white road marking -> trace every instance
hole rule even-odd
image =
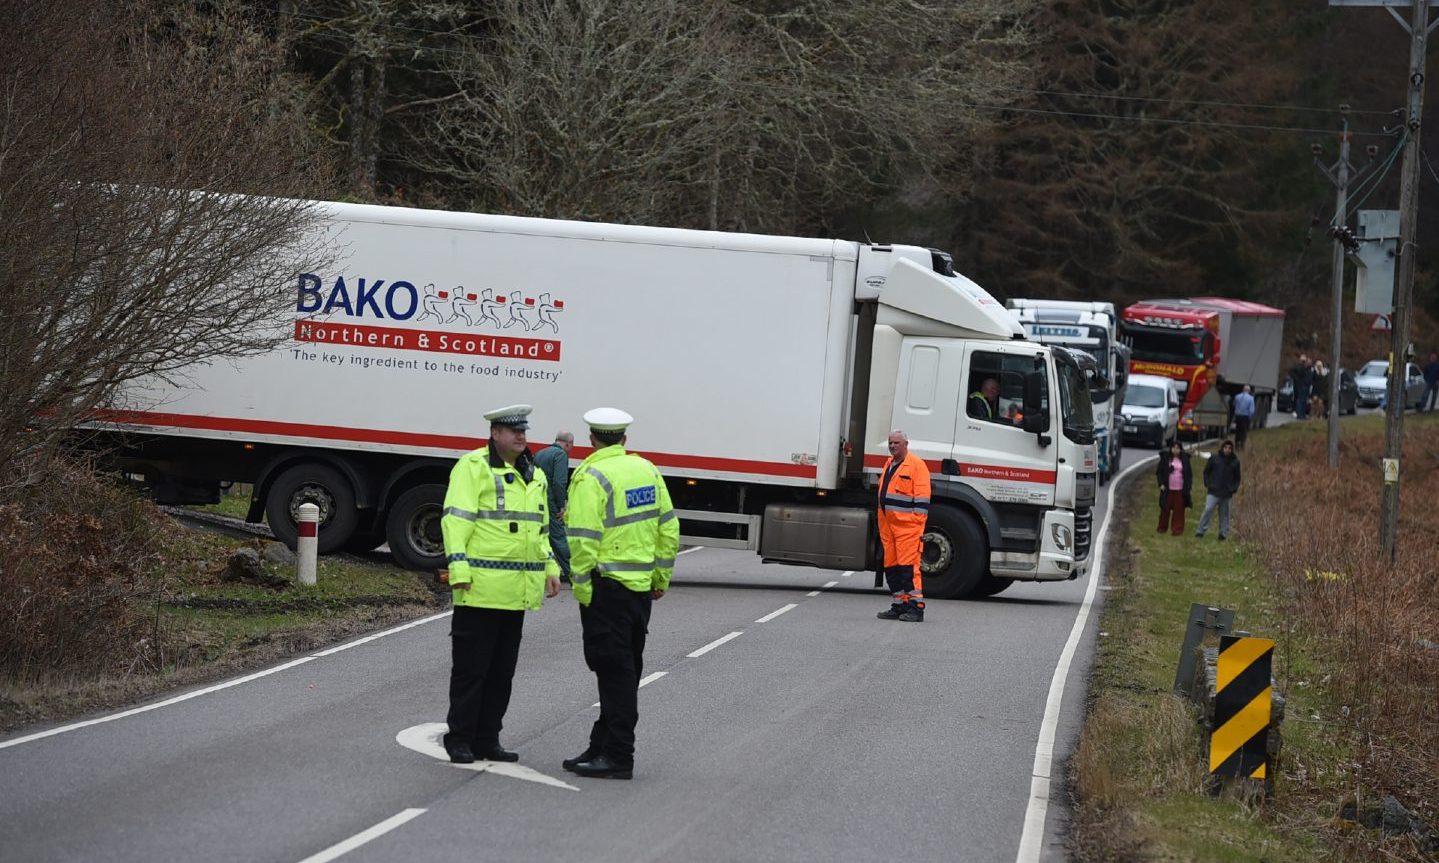
[[[809,597],[813,597],[818,596],[821,592],[820,590],[816,590],[807,593],[806,596]]]
[[[768,614],[756,620],[755,623],[765,623],[797,607],[797,604],[791,603],[784,606],[775,611]]]
[[[447,611],[392,628],[340,646],[289,661],[268,669],[239,677],[158,702],[20,737],[0,743],[0,749],[7,748],[96,725],[144,713],[253,681],[338,652],[417,626],[449,616],[451,612]]]
[[[444,748],[442,738],[448,729],[446,723],[426,723],[401,730],[396,736],[396,741],[406,748],[442,761],[452,767],[479,772],[490,773],[576,791],[580,789],[563,781],[517,763],[478,760],[470,764],[451,764]]]
[[[688,654],[687,658],[696,658],[705,654],[742,635],[744,631],[734,631]]]
[[[351,837],[299,862],[301,863],[327,863],[406,823],[426,811],[425,809],[409,808]]]
[[[1025,816],[1016,863],[1037,863],[1043,846],[1045,822],[1049,800],[1055,735],[1069,670],[1092,605],[1103,570],[1106,535],[1111,524],[1115,491],[1128,474],[1149,462],[1149,457],[1131,465],[1110,481],[1104,522],[1092,546],[1095,557],[1084,599],[1060,656],[1050,685],[1033,764],[1030,797]]]
[[[831,581],[823,585],[822,589],[828,589],[838,585],[839,581]]]
[[[841,578],[850,577],[855,573],[852,571],[846,571],[841,574]]]
[[[706,547],[700,546],[697,546],[677,552],[676,556],[680,556],[701,550],[702,550]]]

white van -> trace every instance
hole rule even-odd
[[[1181,399],[1176,380],[1162,376],[1143,374],[1131,374],[1121,410],[1123,421],[1122,433],[1125,444],[1133,442],[1158,449],[1177,435]]]

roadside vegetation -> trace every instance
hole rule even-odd
[[[1297,423],[1251,436],[1230,543],[1192,536],[1199,509],[1191,510],[1184,537],[1156,533],[1158,510],[1152,482],[1143,471],[1126,494],[1119,522],[1128,533],[1116,536],[1088,716],[1071,769],[1078,806],[1072,845],[1076,860],[1200,860],[1204,861],[1439,860],[1439,781],[1439,566],[1439,509],[1439,422],[1429,417],[1407,417],[1400,551],[1395,565],[1380,557],[1377,537],[1382,417],[1344,420],[1342,465],[1330,473],[1323,422]],[[1234,609],[1236,628],[1276,640],[1273,675],[1287,703],[1273,798],[1259,802],[1231,792],[1214,798],[1205,792],[1207,738],[1189,703],[1171,693],[1190,603]],[[1196,481],[1204,461],[1196,456]]]
[[[260,544],[185,527],[132,492],[92,473],[87,467],[56,459],[48,481],[30,488],[30,494],[0,503],[0,558],[7,596],[0,615],[0,730],[126,704],[161,691],[221,676],[445,607],[447,598],[427,577],[345,555],[321,559],[314,588],[293,585],[293,566],[266,563],[260,580],[226,580],[227,561],[238,548]]]

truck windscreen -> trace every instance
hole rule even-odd
[[[1165,332],[1148,329],[1126,328],[1126,333],[1131,340],[1132,360],[1189,365],[1203,364],[1205,357],[1203,346],[1204,338],[1193,331]]]

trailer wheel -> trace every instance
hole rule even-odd
[[[390,508],[386,521],[386,532],[392,556],[397,564],[405,568],[418,571],[432,571],[445,568],[446,561],[441,524],[441,520],[446,487],[440,484],[423,484],[410,489],[402,494]]]
[[[973,592],[988,572],[988,543],[976,520],[966,513],[952,507],[938,506],[930,510],[927,526],[923,538],[921,569],[924,580],[924,592],[926,596],[940,599],[961,598]]]
[[[339,550],[351,541],[359,520],[354,494],[347,480],[338,470],[325,464],[308,463],[286,469],[271,486],[266,501],[266,519],[277,539],[292,548],[296,546],[298,531],[296,524],[300,505],[313,502],[319,509],[318,553],[326,554]]]

